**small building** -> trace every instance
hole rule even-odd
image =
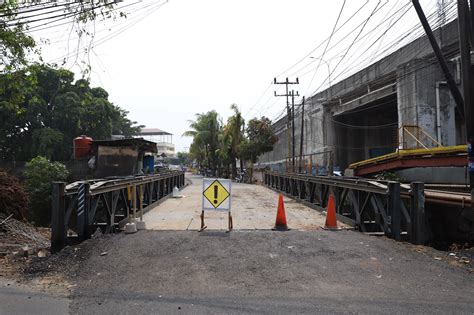
[[[158,128],[143,128],[139,134],[139,138],[140,137],[149,141],[155,142],[158,150],[158,155],[164,154],[168,157],[176,157],[175,146],[173,143],[173,134],[162,130]]]
[[[139,138],[128,138],[130,139],[108,140],[96,140],[92,141],[92,152],[94,155],[96,160],[95,164],[96,172],[96,177],[120,176],[124,176],[140,174],[147,172],[144,162],[148,160],[147,156],[158,153],[156,143]],[[151,165],[153,165],[153,158],[151,158]],[[148,172],[153,172],[153,169],[149,169]],[[154,167],[148,165],[147,167]]]

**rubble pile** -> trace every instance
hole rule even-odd
[[[21,184],[17,178],[0,169],[0,212],[8,216],[8,215],[12,214],[14,218],[21,220],[26,219],[26,211],[28,202],[27,195],[24,190]]]
[[[37,228],[28,224],[15,219],[12,214],[7,216],[1,213],[0,214],[0,257],[12,254],[20,254],[26,256],[35,254],[42,249],[49,249],[50,245],[49,235],[51,231],[47,228]]]

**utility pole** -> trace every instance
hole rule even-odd
[[[279,97],[284,96],[286,97],[287,117],[287,125],[288,147],[288,157],[292,156],[292,138],[290,133],[291,123],[291,110],[289,104],[289,96],[291,96],[291,94],[289,94],[289,85],[298,84],[299,84],[299,80],[297,77],[295,82],[291,82],[287,77],[286,80],[282,82],[277,82],[277,78],[274,78],[274,84],[284,84],[286,87],[286,93],[284,94],[277,94],[275,90],[274,93],[275,97]]]
[[[461,62],[461,76],[463,91],[465,114],[466,136],[468,152],[468,160],[469,178],[471,193],[471,207],[474,201],[474,151],[472,147],[474,135],[474,110],[472,107],[472,103],[474,95],[474,81],[473,66],[471,62],[471,48],[473,43],[469,41],[474,39],[472,37],[471,26],[473,22],[472,15],[473,11],[471,7],[471,12],[469,12],[468,0],[458,0],[458,13],[459,35],[459,39]],[[470,0],[471,6],[474,2],[473,0]]]
[[[294,98],[295,96],[299,96],[299,93],[292,90],[291,92],[292,104],[291,110],[292,112],[291,116],[292,118],[292,171],[295,172],[296,170],[296,160],[295,147],[296,143],[295,138],[295,107]]]
[[[302,171],[302,167],[301,165],[303,153],[303,149],[304,131],[304,111],[305,101],[305,97],[303,96],[302,102],[301,107],[302,105],[301,116],[301,125],[300,144],[300,158],[299,169],[299,173],[303,172]]]
[[[458,88],[454,79],[449,70],[448,66],[444,57],[440,49],[429,24],[424,13],[422,8],[418,0],[412,0],[413,5],[416,11],[422,25],[429,40],[433,50],[437,58],[439,64],[444,74],[446,80],[456,104],[456,107],[461,118],[464,120],[465,116],[464,109],[464,104],[462,96]],[[460,1],[466,1],[464,0],[457,0]],[[460,30],[460,35],[462,32]]]

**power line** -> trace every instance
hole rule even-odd
[[[57,24],[55,25],[50,25],[51,24],[56,23],[54,22],[62,21],[66,19],[74,17],[76,15],[81,14],[79,13],[66,17],[61,17],[53,21],[51,21],[41,24],[33,26],[28,28],[28,33],[31,33],[52,28],[72,23],[75,23],[75,20],[65,21],[67,22]],[[133,6],[137,4],[142,2],[142,0],[138,0],[137,2],[132,3],[119,7],[117,7],[110,10],[112,11],[117,11],[127,7]],[[42,27],[46,25],[49,25],[51,26],[46,27]]]
[[[164,5],[169,1],[164,1],[166,2],[161,2],[157,4],[149,4],[154,7],[152,7],[141,15],[134,18],[134,19],[130,20],[128,24],[112,33],[96,41],[90,48],[94,48],[121,34],[125,31],[131,28],[144,19],[155,12],[158,9]],[[70,56],[77,55],[80,49],[78,48],[73,52],[54,59],[49,62],[55,63],[63,59],[69,58]]]
[[[341,39],[329,48],[328,51],[331,51],[347,38],[350,35],[356,31],[360,27],[364,25],[365,21],[362,21],[361,23],[356,26],[348,33],[344,35],[342,39]],[[301,77],[305,76],[310,73],[313,72],[313,68],[301,74],[301,70],[302,71],[309,66],[315,61],[315,59],[319,59],[322,55],[318,55],[314,60],[308,64],[302,67],[298,70],[292,73],[292,75],[297,75],[298,73],[300,77]],[[370,31],[365,35],[361,37],[360,36],[360,40],[364,38],[374,31],[376,30],[386,23],[386,21],[382,21],[384,22],[378,24],[375,28]],[[335,54],[338,57],[326,58],[326,60],[330,60],[341,57],[342,56],[338,56],[343,53],[343,49]],[[377,12],[383,8],[382,6],[375,11]],[[408,7],[409,3],[404,5],[404,8]],[[398,13],[400,9],[398,11],[391,15],[393,16]],[[346,49],[345,47],[344,50]]]
[[[314,71],[313,75],[308,85],[308,87],[305,93],[305,95],[308,91],[312,83],[319,68],[324,57],[328,47],[334,34],[336,28],[343,11],[346,3],[346,0],[344,0],[339,12],[338,16],[332,30],[330,35],[323,52],[321,58],[318,58],[319,60],[318,64]]]
[[[284,71],[277,75],[277,77],[279,77],[286,73],[290,70],[295,67],[300,63],[305,60],[320,47],[327,41],[329,40],[329,37],[328,37],[314,48],[298,61],[293,65]],[[369,2],[369,0],[365,0],[367,1],[352,15],[333,33],[336,33],[341,29],[359,13]],[[293,73],[292,75],[289,76],[293,76]]]
[[[109,6],[111,4],[104,4],[94,7],[90,7],[78,12],[72,12],[51,16],[37,19],[33,20],[29,20],[11,24],[7,24],[7,27],[16,27],[30,23],[40,22],[41,21],[48,20],[59,17],[64,18],[75,16],[77,15],[86,13],[105,6]]]
[[[359,32],[351,43],[342,57],[336,65],[331,71],[330,75],[332,75],[334,72],[338,67],[342,61],[346,57],[348,53],[363,31],[365,27],[369,21],[377,11],[377,9],[379,6],[381,1],[379,0],[376,6],[372,12],[366,20]],[[323,85],[321,85],[315,90],[317,91]],[[386,3],[381,6],[383,6],[389,2],[384,2]],[[326,80],[322,83],[324,84],[324,83]]]

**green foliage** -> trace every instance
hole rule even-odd
[[[214,110],[204,114],[196,114],[197,119],[189,122],[192,130],[186,132],[182,135],[193,137],[193,141],[191,145],[189,157],[196,160],[200,168],[208,168],[215,174],[221,176],[231,176],[235,178],[237,174],[237,160],[247,160],[254,164],[259,156],[264,153],[272,150],[277,139],[273,132],[271,125],[271,121],[265,117],[259,119],[255,118],[249,121],[247,128],[245,128],[245,121],[240,112],[234,103],[230,108],[234,110],[234,114],[230,117],[225,125],[221,126],[219,117]]]
[[[248,125],[246,129],[247,136],[247,140],[242,145],[242,157],[255,163],[260,155],[273,149],[273,147],[277,140],[277,138],[274,134],[271,125],[271,120],[265,117],[261,117],[260,119],[255,118],[249,121]]]
[[[0,11],[2,14],[2,21],[0,25],[0,73],[14,71],[27,64],[28,60],[27,58],[28,54],[35,52],[36,43],[32,37],[26,34],[27,29],[25,25],[18,25],[6,26],[9,24],[16,24],[11,22],[16,18],[17,1],[11,0],[7,0],[2,4],[0,6]]]
[[[182,135],[194,137],[190,149],[190,154],[193,158],[197,159],[201,166],[211,169],[215,173],[219,166],[218,151],[220,148],[219,135],[222,131],[222,124],[219,119],[217,112],[213,110],[206,113],[196,114],[196,121],[190,121],[190,126],[193,130],[187,131]]]
[[[226,125],[224,126],[223,133],[222,141],[223,145],[222,156],[224,160],[226,165],[231,165],[232,169],[232,178],[235,178],[237,175],[237,169],[236,160],[240,157],[241,145],[244,138],[244,132],[245,122],[240,112],[235,104],[231,105],[231,109],[234,110],[234,115],[229,118]]]
[[[35,224],[43,226],[49,225],[51,220],[51,185],[53,181],[66,181],[68,174],[66,166],[58,162],[51,162],[46,158],[41,156],[37,156],[27,163],[24,174],[25,178],[25,188],[29,197],[29,220],[34,222]]]
[[[191,163],[192,162],[190,158],[189,153],[183,152],[178,152],[177,155],[178,160],[179,158],[179,163],[183,165],[187,165]]]
[[[33,132],[32,143],[32,155],[37,154],[46,157],[47,159],[51,159],[54,156],[55,152],[60,152],[62,148],[63,140],[64,136],[60,131],[50,128],[40,128],[42,129],[37,129]]]
[[[19,16],[18,12],[28,6],[28,4],[37,6],[39,2],[46,2],[44,1],[32,1],[5,0],[0,2],[0,11],[2,16],[0,22],[0,75],[17,71],[28,65],[32,57],[40,57],[40,51],[37,49],[35,40],[28,34],[29,24],[28,22],[37,19],[38,14],[25,15]],[[111,19],[115,20],[118,17],[126,17],[125,13],[117,10],[118,1],[105,2],[101,1],[73,1],[69,4],[63,6],[64,12],[74,19],[74,29],[80,42],[88,38],[93,38],[94,34],[89,31],[87,23],[101,19]],[[90,64],[86,64],[83,70],[84,75],[91,70]],[[91,52],[87,48],[84,52],[85,57]],[[49,1],[46,5],[56,4],[53,2]]]
[[[73,73],[64,69],[56,69],[46,65],[34,64],[18,72],[0,75],[0,118],[2,122],[0,129],[0,158],[8,160],[28,160],[37,155],[41,155],[54,160],[66,160],[71,156],[73,139],[81,134],[85,134],[95,139],[108,139],[113,134],[120,134],[128,137],[138,134],[142,126],[138,126],[127,117],[128,112],[115,105],[108,100],[108,94],[103,88],[91,88],[88,80],[80,79],[75,82]]]

